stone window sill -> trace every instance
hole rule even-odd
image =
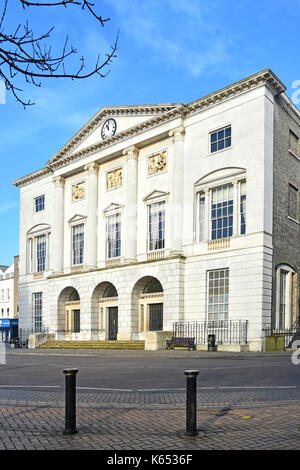
[[[299,225],[300,225],[300,222],[297,220],[289,216],[288,215],[288,219],[294,222]]]
[[[293,151],[289,149],[289,153],[299,161],[300,161],[300,156],[299,156],[293,152]]]

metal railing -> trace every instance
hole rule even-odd
[[[226,320],[222,321],[204,321],[182,322],[174,322],[173,327],[173,336],[178,337],[195,337],[196,344],[208,344],[208,335],[214,334],[216,338],[216,344],[247,344],[247,320]]]
[[[286,326],[278,327],[271,326],[269,327],[265,327],[263,330],[265,336],[284,336],[285,338],[285,347],[291,347],[292,344],[295,339],[300,339],[300,318],[298,317],[292,325],[293,326],[285,327]]]

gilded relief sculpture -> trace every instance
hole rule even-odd
[[[116,188],[122,185],[122,168],[118,168],[110,171],[107,174],[107,188],[108,190]]]
[[[148,175],[153,175],[161,172],[166,170],[166,151],[163,151],[158,154],[150,156],[148,159]]]
[[[75,183],[72,187],[72,202],[85,198],[86,190],[86,185],[84,180],[83,182],[76,184]]]

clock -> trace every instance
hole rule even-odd
[[[101,130],[101,136],[103,140],[113,136],[116,132],[117,125],[115,120],[112,118],[108,118],[104,123]]]

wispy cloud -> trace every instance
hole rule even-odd
[[[197,76],[211,69],[217,70],[230,60],[230,51],[235,37],[224,30],[222,24],[218,19],[217,13],[219,0],[202,0],[201,2],[193,0],[129,0],[116,0],[113,4],[117,12],[121,30],[134,40],[139,47],[152,49],[151,60],[158,61],[170,67],[184,68],[191,76]],[[149,56],[147,53],[147,61]]]
[[[18,206],[19,205],[17,201],[6,201],[2,203],[0,201],[0,213],[2,214],[10,211],[11,210],[16,209]]]

